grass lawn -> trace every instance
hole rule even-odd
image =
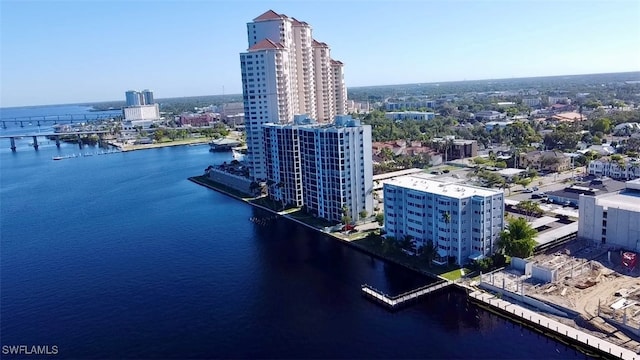
[[[300,209],[295,210],[297,211],[293,211],[287,214],[295,219],[303,222],[309,225],[320,228],[336,225],[336,222],[331,222],[305,213]]]
[[[453,264],[440,266],[432,263],[430,267],[425,260],[418,256],[410,256],[401,251],[391,251],[384,247],[381,237],[376,235],[357,240],[353,240],[351,243],[361,247],[381,257],[397,262],[406,266],[423,272],[432,274],[436,276],[441,276],[449,280],[454,280],[461,277],[460,266]],[[463,268],[465,273],[466,274],[471,273],[471,269]]]
[[[462,269],[458,268],[451,271],[443,273],[440,274],[440,276],[452,281],[456,280],[462,277],[463,276],[461,270],[464,270],[464,274],[468,274],[471,270],[464,268]]]

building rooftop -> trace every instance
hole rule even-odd
[[[504,193],[503,190],[491,189],[478,187],[456,183],[450,183],[408,175],[387,180],[383,183],[391,185],[402,187],[423,192],[426,192],[458,199],[468,198],[474,196],[479,196],[483,197],[496,195]]]
[[[326,43],[317,41],[318,40],[313,39],[312,44],[313,47],[328,47],[328,45]]]
[[[284,47],[282,44],[273,42],[272,40],[268,39],[264,39],[254,44],[251,48],[250,46],[249,51],[263,50],[272,49],[283,49]]]
[[[373,175],[373,181],[389,179],[390,178],[402,176],[410,174],[423,173],[424,171],[423,169],[413,168],[412,169],[408,169],[402,170],[386,173],[375,175]],[[426,174],[432,177],[435,175]]]
[[[252,20],[255,22],[262,21],[279,19],[284,18],[286,18],[286,15],[276,13],[276,12],[272,10],[269,10]]]
[[[611,179],[596,179],[589,182],[581,183],[570,186],[560,190],[547,192],[546,195],[551,196],[560,197],[568,199],[578,200],[581,194],[589,196],[601,196],[608,193],[610,194],[622,190],[625,186],[624,182]]]
[[[503,169],[496,172],[502,176],[507,177],[515,176],[524,172],[526,172],[526,170],[514,168],[507,168]]]
[[[578,231],[579,223],[574,221],[573,223],[554,229],[540,233],[533,239],[538,243],[539,247],[540,246],[554,241],[558,239],[562,238]]]
[[[540,227],[548,225],[557,221],[558,219],[554,217],[547,216],[543,216],[539,218],[535,218],[531,221],[529,221],[530,226],[534,229],[540,228]]]
[[[627,189],[622,191],[603,195],[596,198],[596,203],[601,206],[605,208],[613,208],[633,211],[640,212],[640,191],[633,189]]]

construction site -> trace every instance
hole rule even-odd
[[[640,353],[640,270],[636,253],[578,241],[574,241],[561,247],[526,260],[514,258],[510,267],[500,271],[483,275],[481,282],[493,289],[503,290],[506,295],[534,306],[566,324],[580,327],[596,336],[603,338],[636,352]]]

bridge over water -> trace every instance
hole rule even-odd
[[[60,145],[60,138],[66,136],[76,136],[78,140],[79,147],[82,148],[83,147],[82,138],[84,136],[93,135],[97,135],[99,138],[99,142],[102,142],[105,133],[109,135],[110,131],[100,130],[93,131],[64,132],[28,134],[20,135],[21,134],[7,135],[1,135],[0,139],[10,139],[11,146],[11,150],[15,152],[17,148],[15,140],[17,139],[31,137],[33,140],[32,145],[36,151],[39,147],[38,142],[38,137],[52,137],[56,140],[56,145],[59,149]]]
[[[10,118],[0,117],[0,122],[3,129],[6,129],[8,124],[12,124],[19,125],[21,127],[25,127],[25,125],[31,125],[35,124],[38,126],[45,124],[50,124],[54,125],[60,123],[74,123],[101,120],[105,120],[120,116],[113,113],[113,112],[118,110],[112,110],[114,111],[99,112],[88,114],[77,114],[55,115],[33,116],[16,117]]]

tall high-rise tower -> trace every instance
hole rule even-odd
[[[247,24],[248,51],[240,54],[243,88],[244,109],[248,151],[247,161],[253,178],[257,180],[266,179],[264,140],[262,125],[266,123],[275,123],[284,124],[292,122],[295,115],[304,114],[322,123],[331,122],[336,115],[346,114],[346,90],[342,73],[342,63],[331,59],[328,45],[313,40],[311,25],[269,10]]]
[[[138,91],[132,90],[128,90],[130,91],[126,91],[125,96],[126,94],[126,105],[127,107],[132,106],[137,106],[142,105],[141,100],[141,98]]]
[[[154,101],[153,92],[147,89],[146,89],[141,92],[142,98],[144,101],[143,105],[150,105],[154,104]]]

